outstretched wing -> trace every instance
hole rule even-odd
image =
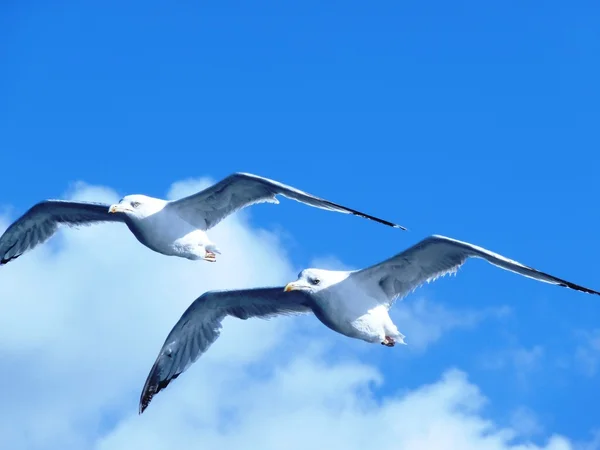
[[[429,282],[447,274],[455,272],[470,257],[481,258],[498,267],[540,281],[600,296],[600,292],[584,287],[537,270],[480,247],[464,242],[441,236],[434,235],[423,240],[412,247],[385,261],[365,269],[355,272],[351,275],[358,281],[371,284],[372,289],[380,289],[389,304],[413,291],[425,282]]]
[[[232,316],[244,320],[253,317],[268,318],[273,316],[306,313],[311,312],[307,297],[301,292],[284,293],[284,287],[262,288],[244,290],[216,291],[207,292],[194,301],[171,330],[146,380],[140,399],[140,415],[145,410],[154,396],[182,373],[204,353],[220,335],[221,323],[226,316]]]
[[[237,173],[227,177],[209,188],[187,197],[170,203],[169,207],[173,207],[182,218],[200,229],[207,230],[215,226],[227,216],[244,207],[259,203],[279,203],[275,196],[279,194],[294,200],[322,209],[360,216],[396,228],[407,229],[401,226],[312,195],[276,181],[250,174]]]
[[[63,201],[58,200],[46,200],[35,205],[9,227],[0,238],[0,266],[19,257],[25,252],[46,241],[55,233],[59,225],[76,226],[87,225],[97,222],[122,222],[125,218],[120,214],[112,214],[108,212],[109,205],[97,203]]]

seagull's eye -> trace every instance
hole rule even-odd
[[[134,208],[136,208],[140,206],[140,202],[134,201],[132,203],[131,201],[131,206]]]
[[[319,285],[321,280],[317,278],[313,278],[311,281],[314,286]]]

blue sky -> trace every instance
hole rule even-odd
[[[292,202],[255,207],[248,213],[253,226],[279,231],[294,267],[307,266],[315,257],[332,255],[353,268],[371,264],[395,253],[433,232],[476,243],[535,267],[592,288],[600,288],[596,232],[600,218],[597,204],[600,80],[600,8],[593,2],[546,2],[543,6],[518,2],[277,2],[221,2],[217,5],[147,1],[103,2],[102,6],[65,1],[54,2],[9,2],[0,7],[0,140],[3,187],[0,191],[0,207],[13,218],[38,200],[64,196],[76,181],[109,187],[121,194],[141,192],[162,197],[174,181],[207,176],[217,179],[238,170],[270,177],[408,227],[410,232],[400,232],[357,219],[310,209]],[[545,429],[585,441],[599,424],[600,406],[588,402],[598,387],[599,376],[582,368],[575,357],[598,326],[598,299],[523,279],[480,262],[469,262],[456,278],[440,280],[409,299],[422,296],[457,312],[507,306],[513,311],[506,318],[484,320],[472,329],[450,332],[420,355],[385,357],[378,347],[376,356],[360,353],[389,375],[377,395],[432,382],[449,366],[464,369],[490,400],[485,414],[502,424],[517,406],[532,409]],[[600,361],[600,347],[590,349],[592,361]],[[356,344],[344,342],[348,353]]]

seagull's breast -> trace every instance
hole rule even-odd
[[[169,210],[163,209],[161,211],[141,219],[137,219],[131,223],[130,228],[133,233],[139,241],[148,247],[162,254],[178,256],[186,256],[194,254],[198,249],[200,244],[206,244],[208,239],[205,232],[196,228],[187,222],[178,215]]]
[[[353,280],[349,278],[316,294],[314,312],[318,319],[328,327],[344,335],[369,341],[373,341],[379,339],[384,318],[387,314],[387,308],[377,299],[372,296]]]

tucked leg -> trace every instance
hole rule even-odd
[[[385,338],[392,341],[395,344],[405,344],[404,340],[405,336],[400,332],[391,319],[388,314],[387,319],[384,323]]]
[[[384,340],[380,343],[383,345],[388,346],[386,347],[391,347],[395,346],[395,341],[392,337],[388,336],[385,336]]]
[[[206,249],[205,256],[204,260],[211,262],[216,262],[216,255],[214,252],[207,250]]]

